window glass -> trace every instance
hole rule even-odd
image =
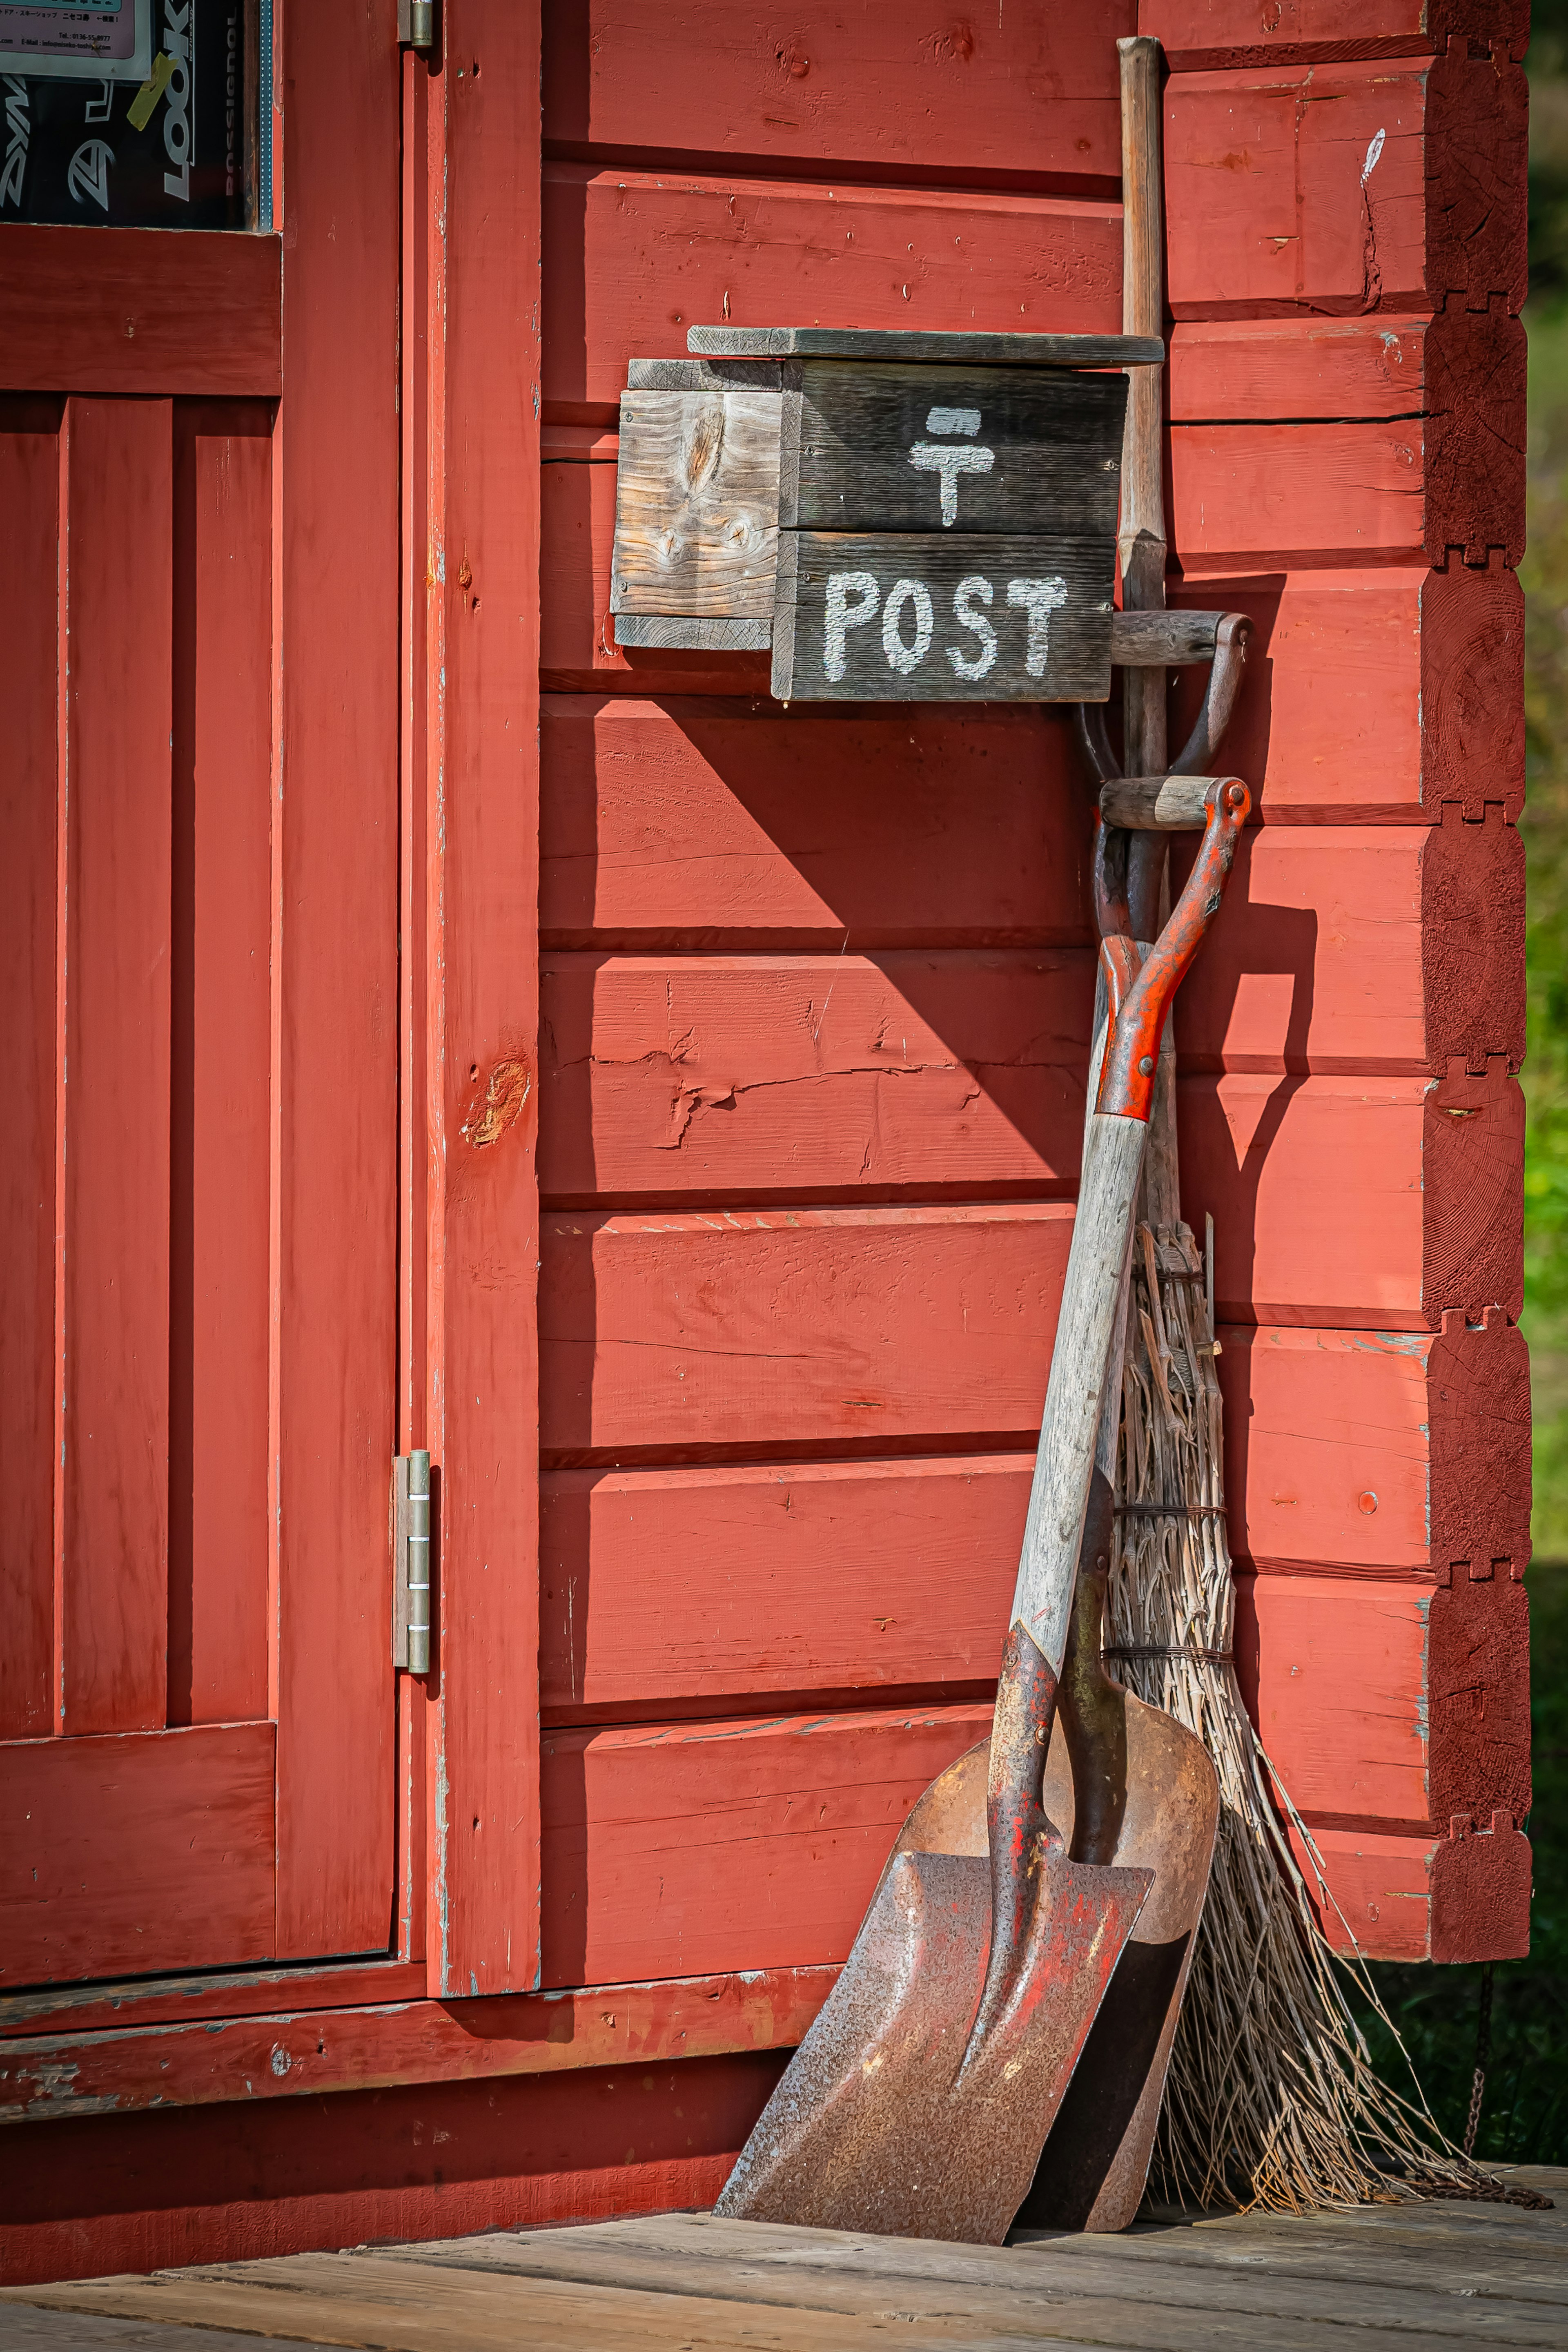
[[[259,0],[0,0],[0,221],[218,229],[257,226],[256,178]]]

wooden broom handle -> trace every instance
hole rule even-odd
[[[1124,220],[1124,331],[1164,334],[1165,289],[1160,79],[1163,52],[1156,38],[1138,37],[1119,39]],[[1163,609],[1167,548],[1163,478],[1163,366],[1131,369],[1124,430],[1119,549],[1124,609],[1138,611]],[[1161,667],[1124,669],[1124,774],[1162,775],[1168,770],[1166,670]],[[1145,1213],[1157,1226],[1177,1218],[1173,1064],[1168,1047],[1155,1097],[1145,1179]],[[1134,834],[1127,844],[1125,898],[1131,937],[1146,942],[1157,935],[1167,849],[1158,834]]]
[[[1164,337],[1163,218],[1159,86],[1161,48],[1157,39],[1139,37],[1119,39],[1124,220],[1124,333]],[[1164,608],[1166,547],[1162,457],[1162,367],[1141,366],[1128,370],[1129,394],[1125,418],[1118,540],[1125,609],[1145,611]],[[1155,672],[1147,707],[1159,710],[1160,749],[1128,741],[1127,772],[1157,773],[1164,771],[1164,669]],[[1126,677],[1129,689],[1143,683],[1134,671]]]

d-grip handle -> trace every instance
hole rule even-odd
[[[1172,999],[1221,902],[1240,831],[1250,808],[1250,795],[1240,779],[1216,779],[1207,798],[1207,820],[1192,872],[1159,938],[1140,961],[1134,945],[1124,934],[1105,937],[1100,947],[1110,998],[1110,1027],[1096,1106],[1096,1114],[1148,1122],[1163,1032]]]
[[[1208,656],[1212,664],[1199,715],[1179,756],[1170,762],[1168,773],[1197,776],[1207,769],[1228,728],[1243,679],[1253,625],[1248,615],[1230,613],[1207,615],[1160,613],[1116,614],[1113,625],[1113,660],[1120,667],[1159,667]],[[1080,703],[1075,706],[1075,723],[1080,747],[1093,775],[1102,786],[1119,779],[1122,773],[1110,740],[1105,703]],[[1210,618],[1215,625],[1212,653],[1184,649],[1170,635],[1170,624]],[[1141,653],[1130,639],[1134,633],[1149,640]]]

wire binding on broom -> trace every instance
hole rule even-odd
[[[1190,1228],[1136,1229],[1106,1649],[1131,1689],[1202,1737],[1218,1774],[1222,1808],[1209,1891],[1173,2053],[1151,2172],[1151,2188],[1175,2203],[1297,2210],[1415,2196],[1483,2199],[1537,2206],[1550,2201],[1479,2171],[1437,2126],[1411,2069],[1414,2103],[1377,2077],[1338,1971],[1348,1970],[1404,2050],[1342,1913],[1352,1958],[1329,1946],[1296,1853],[1306,1856],[1322,1905],[1338,1912],[1314,1840],[1258,1741],[1242,1701],[1232,1656],[1234,1591],[1225,1521],[1219,1396],[1210,1286]]]

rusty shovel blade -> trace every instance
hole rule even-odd
[[[1032,2183],[1042,2147],[1099,2007],[1155,1877],[1147,1868],[1085,1865],[1047,1848],[1030,1935],[1006,2009],[968,2047],[987,1975],[992,1914],[991,1874],[986,1859],[951,1853],[901,1852],[893,1858],[836,1985],[761,2116],[715,2210],[726,2217],[999,2245]]]

